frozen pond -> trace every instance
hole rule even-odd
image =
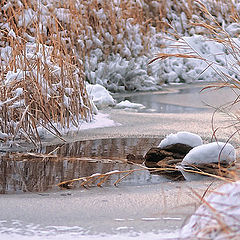
[[[118,102],[125,100],[129,100],[131,102],[143,104],[146,107],[143,109],[139,109],[138,112],[161,113],[197,113],[208,112],[212,111],[217,108],[229,105],[232,102],[237,99],[238,89],[233,90],[228,88],[214,89],[209,89],[203,90],[203,88],[207,86],[206,82],[201,84],[197,84],[183,85],[172,86],[167,88],[167,92],[163,91],[154,92],[148,93],[142,93],[122,94],[117,97]],[[235,105],[234,109],[237,109],[239,107],[239,103]]]
[[[50,190],[60,190],[56,185],[62,181],[69,180],[81,177],[86,177],[96,173],[105,173],[116,170],[122,171],[134,169],[141,169],[141,166],[131,164],[131,162],[142,164],[144,155],[150,148],[159,144],[160,139],[154,138],[118,138],[116,139],[103,139],[82,141],[60,145],[49,146],[43,149],[41,153],[8,153],[0,155],[0,193],[42,192]],[[162,175],[151,174],[146,170],[133,173],[119,183],[122,185],[135,185],[152,184],[174,180],[175,177],[166,177]],[[112,176],[102,185],[111,187],[123,174],[117,174]],[[136,156],[136,159],[129,161],[126,160],[129,154]],[[81,185],[77,183],[73,186],[78,189]]]

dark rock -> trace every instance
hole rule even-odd
[[[175,166],[177,162],[178,163],[182,161],[185,156],[192,148],[191,146],[184,144],[179,143],[175,144],[169,145],[163,148],[159,148],[159,147],[152,148],[146,153],[145,158],[145,165],[148,167],[164,167]]]
[[[186,155],[193,147],[190,146],[185,144],[179,143],[175,143],[177,144],[172,144],[167,146],[161,149],[164,150],[169,151],[169,152],[182,154]]]
[[[171,157],[173,154],[174,153],[168,152],[159,148],[152,148],[146,153],[145,157],[145,161],[148,162],[154,162],[156,163],[160,161],[161,160],[162,160],[167,157]]]

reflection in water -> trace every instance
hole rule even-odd
[[[156,146],[160,143],[161,139],[155,138],[114,138],[112,139],[103,139],[80,141],[71,143],[67,143],[61,146],[61,145],[48,146],[41,151],[44,153],[50,153],[56,149],[55,153],[60,156],[66,156],[99,158],[99,159],[104,158],[115,159],[113,158],[121,159],[125,159],[127,154],[144,155],[151,147]]]
[[[104,173],[115,170],[128,170],[140,167],[129,164],[125,161],[126,155],[130,153],[136,155],[144,155],[148,149],[159,144],[160,139],[148,138],[143,138],[139,139],[133,138],[125,139],[108,139],[85,141],[65,144],[61,146],[53,146],[47,147],[42,151],[45,155],[32,155],[16,153],[10,153],[0,156],[0,193],[27,192],[40,192],[56,188],[56,184],[62,181],[91,175],[97,173]],[[130,174],[121,184],[136,185],[170,181],[162,176],[152,175],[147,171],[143,171]],[[104,186],[111,186],[122,175],[112,175]],[[56,155],[51,155],[50,157],[46,157],[46,154],[51,152],[57,148]]]

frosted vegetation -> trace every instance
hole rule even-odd
[[[231,78],[238,79],[235,64],[237,60],[230,48],[221,42],[206,41],[206,28],[205,23],[211,26],[221,25],[226,34],[222,37],[234,37],[239,34],[240,28],[236,21],[240,4],[223,0],[217,1],[203,1],[215,20],[205,16],[200,8],[200,4],[195,1],[176,0],[160,1],[128,0],[91,0],[87,1],[75,0],[67,1],[45,0],[13,0],[9,1],[3,0],[0,4],[1,11],[0,20],[0,90],[0,137],[2,141],[24,138],[35,143],[41,139],[39,133],[44,129],[60,138],[64,129],[76,128],[82,120],[90,121],[93,113],[97,112],[96,106],[100,108],[116,104],[109,94],[101,86],[112,92],[158,90],[165,83],[192,82],[202,80],[215,80],[219,75],[215,69],[225,67],[223,72]],[[170,54],[189,53],[190,50],[199,56],[193,59],[185,58],[180,59],[161,57],[162,61],[147,64],[158,52]],[[237,39],[232,45],[238,45]],[[86,86],[85,79],[90,85]]]
[[[239,202],[240,182],[238,181],[233,183],[229,183],[224,185],[213,192],[204,200],[202,205],[198,208],[194,215],[190,218],[189,222],[185,225],[181,231],[180,239],[213,239],[217,240],[228,239],[239,239],[239,227],[240,229],[239,220],[240,215]]]

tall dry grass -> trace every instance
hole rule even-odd
[[[151,39],[153,27],[157,32],[165,33],[171,31],[169,24],[175,24],[175,14],[181,15],[180,21],[182,26],[181,33],[186,35],[191,27],[185,27],[183,19],[185,14],[189,23],[200,12],[192,0],[171,1],[161,0],[154,1],[148,0],[133,1],[123,0],[116,1],[112,0],[99,0],[82,1],[78,0],[64,1],[51,0],[47,1],[30,0],[12,1],[2,0],[0,4],[0,44],[1,48],[0,69],[0,137],[3,141],[23,138],[35,143],[40,140],[40,129],[44,128],[55,135],[61,137],[61,129],[79,125],[80,119],[91,119],[91,111],[92,107],[85,88],[86,70],[87,61],[91,60],[90,56],[96,48],[103,52],[102,59],[97,60],[104,62],[110,56],[118,53],[125,58],[131,58],[148,52],[152,45]],[[214,15],[222,15],[228,23],[230,12],[235,20],[238,16],[227,0],[206,1]],[[140,35],[142,47],[140,51],[136,53],[130,48],[130,56],[125,56],[122,50],[125,46],[134,44],[135,38]],[[135,30],[139,35],[133,34]]]
[[[68,46],[67,42],[63,37],[63,32],[68,30],[63,28],[57,18],[53,15],[50,23],[44,26],[38,23],[43,16],[39,10],[38,1],[22,1],[23,5],[19,6],[13,2],[6,10],[3,8],[0,21],[2,24],[7,25],[7,28],[1,31],[1,44],[5,51],[0,70],[1,81],[0,82],[0,131],[2,133],[2,140],[14,140],[17,138],[23,138],[28,140],[35,144],[40,141],[39,129],[42,128],[56,136],[61,137],[60,128],[70,128],[73,124],[76,128],[81,120],[91,120],[92,108],[85,88],[83,68],[83,64],[77,57],[72,46]],[[33,8],[38,14],[29,20],[28,15],[23,12]],[[1,1],[1,8],[10,2],[7,1]],[[22,20],[21,27],[18,22]],[[28,25],[23,21],[29,21]]]

